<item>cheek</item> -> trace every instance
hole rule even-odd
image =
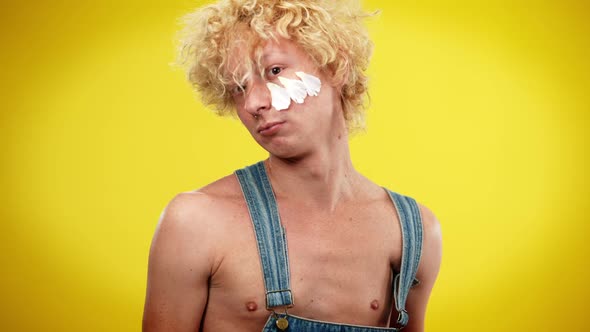
[[[280,76],[276,76],[281,85],[271,82],[267,82],[267,88],[269,89],[273,108],[278,111],[284,110],[290,108],[298,109],[300,104],[309,104],[309,98],[317,97],[321,90],[321,80],[317,77],[301,71],[295,71],[295,78],[291,78]]]
[[[236,113],[240,121],[249,132],[254,133],[254,132],[256,128],[256,120],[253,118],[251,114],[244,110],[242,110],[236,109]]]
[[[237,115],[241,123],[245,125],[246,123],[246,114],[244,114],[244,112],[237,109],[236,112]]]
[[[248,113],[241,107],[236,103],[234,107],[235,109],[236,114],[240,121],[245,125],[248,120]]]

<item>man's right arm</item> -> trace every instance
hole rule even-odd
[[[207,199],[202,193],[184,193],[177,196],[169,203],[162,215],[154,236],[150,250],[148,270],[148,278],[143,320],[143,332],[170,331],[195,331],[199,329],[207,301],[208,291],[208,280],[212,270],[214,256],[210,238],[204,217],[204,204]]]

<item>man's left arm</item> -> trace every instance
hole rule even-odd
[[[421,259],[419,265],[416,278],[421,282],[417,285],[412,287],[407,298],[406,307],[409,317],[408,325],[404,328],[404,332],[420,332],[424,331],[424,323],[427,304],[433,287],[439,271],[441,261],[442,249],[442,236],[439,223],[434,214],[426,207],[420,205],[420,209],[423,225],[423,242]],[[391,326],[393,326],[398,316],[397,311],[393,308],[391,319]]]

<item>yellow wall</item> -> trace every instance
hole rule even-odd
[[[590,296],[588,258],[589,148],[590,75],[589,64],[590,6],[582,1],[523,2],[433,1],[366,1],[367,9],[383,9],[380,17],[369,20],[377,51],[370,69],[372,84],[368,131],[352,139],[352,154],[357,167],[376,182],[417,198],[437,213],[444,231],[444,259],[427,318],[428,331],[587,331],[587,300]],[[0,13],[1,68],[0,93],[1,188],[0,275],[0,331],[139,331],[144,297],[147,255],[151,236],[163,206],[178,192],[196,188],[266,156],[234,119],[218,119],[199,105],[180,71],[171,70],[175,19],[195,5],[192,1],[105,1],[92,4],[72,0],[3,3]]]

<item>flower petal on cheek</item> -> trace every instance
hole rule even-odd
[[[266,84],[271,93],[272,107],[279,111],[283,110],[288,108],[290,104],[290,97],[286,89],[276,84],[268,82]]]
[[[295,73],[302,81],[306,89],[307,93],[311,96],[316,96],[319,94],[321,87],[321,83],[320,79],[312,75],[304,73],[305,72],[295,72]]]
[[[307,96],[307,92],[305,84],[301,81],[282,77],[279,76],[278,79],[283,85],[287,91],[291,99],[297,103],[301,104]]]

